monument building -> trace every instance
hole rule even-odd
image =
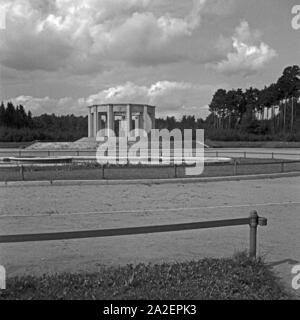
[[[126,136],[133,130],[142,129],[149,133],[153,129],[155,128],[155,107],[150,105],[130,104],[102,104],[98,105],[93,105],[88,107],[88,138],[96,138],[98,132],[103,129],[109,129],[114,131],[116,137],[121,137]]]

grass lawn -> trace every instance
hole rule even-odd
[[[205,142],[211,147],[218,148],[299,148],[300,146],[300,142],[286,141],[223,141],[209,140]]]
[[[86,299],[90,300],[97,299],[101,300],[112,299],[118,299],[122,300],[131,299],[137,300],[142,299],[150,300],[155,299],[237,299],[253,299],[257,300],[266,299],[287,299],[291,298],[268,267],[259,259],[255,261],[250,259],[243,253],[227,259],[205,259],[198,261],[171,264],[149,265],[140,264],[135,266],[129,265],[122,267],[103,268],[98,273],[90,274],[72,274],[46,275],[39,278],[29,276],[7,279],[7,290],[0,292],[0,299]]]

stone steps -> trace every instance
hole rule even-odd
[[[96,150],[99,144],[94,138],[83,138],[74,142],[37,142],[30,146],[25,149],[28,150]],[[128,146],[130,146],[135,143],[133,142],[128,144]],[[118,141],[117,144],[118,146]]]
[[[25,149],[27,150],[95,150],[97,147],[98,143],[95,141],[91,141],[89,142],[48,142],[42,143],[44,142],[38,142]]]

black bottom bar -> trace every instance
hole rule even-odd
[[[284,309],[296,314],[299,309],[299,304],[295,301],[201,301],[54,301],[32,301],[28,302],[22,301],[0,301],[2,315],[9,315],[9,318],[24,319],[41,319],[45,316],[50,319],[86,319],[91,320],[110,319],[162,319],[166,318],[187,319],[223,319],[227,317],[230,319],[241,319],[246,309],[249,317],[254,319],[258,313],[262,316],[270,317],[274,312],[274,315]]]

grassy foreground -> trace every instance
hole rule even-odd
[[[128,265],[124,267],[112,268],[105,268],[98,273],[90,274],[64,274],[51,276],[47,275],[39,278],[28,276],[8,279],[7,290],[0,292],[0,299],[99,299],[103,300],[110,299],[144,299],[148,300],[155,299],[256,299],[288,299],[289,296],[277,281],[277,279],[260,258],[256,261],[251,260],[244,254],[240,254],[228,259],[204,259],[199,261],[170,264],[154,265],[148,265],[140,264],[136,266]]]

